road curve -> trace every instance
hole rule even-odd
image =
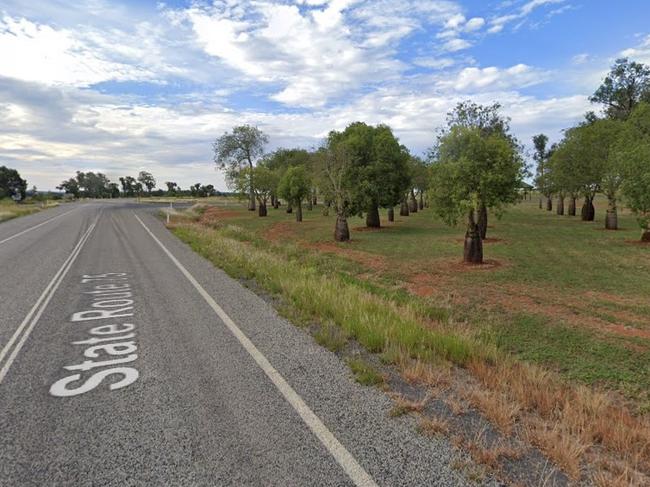
[[[453,453],[446,442],[417,435],[410,418],[388,419],[391,402],[379,391],[355,384],[347,368],[335,355],[316,345],[310,336],[279,317],[268,304],[189,249],[166,230],[150,207],[127,202],[81,204],[57,219],[0,245],[0,396],[0,485],[267,485],[290,486],[321,485],[464,485],[466,480],[450,467]],[[46,220],[49,211],[0,225],[0,240]]]

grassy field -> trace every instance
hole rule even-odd
[[[42,203],[38,202],[31,203],[17,204],[13,201],[9,199],[0,199],[0,222],[37,212],[49,207],[58,206],[58,203],[52,202],[49,203],[44,206]]]
[[[269,292],[282,296],[288,303],[287,314],[296,321],[326,323],[316,340],[334,350],[351,337],[386,362],[405,369],[451,363],[468,373],[486,389],[476,407],[499,424],[524,424],[527,438],[577,479],[581,476],[581,462],[595,462],[590,449],[595,443],[628,462],[629,471],[649,472],[650,425],[647,414],[650,409],[650,247],[638,244],[640,232],[631,214],[621,214],[621,231],[603,231],[604,201],[597,201],[597,222],[590,223],[540,210],[535,199],[511,208],[501,220],[491,217],[485,251],[486,263],[480,267],[462,265],[462,228],[447,228],[429,209],[401,218],[378,231],[365,231],[362,219],[351,218],[352,242],[340,244],[333,242],[334,216],[323,216],[320,207],[304,212],[304,222],[297,223],[283,210],[270,210],[267,218],[260,218],[240,205],[199,208],[172,224],[175,233],[232,275],[254,279]],[[599,482],[606,484],[626,474],[611,468]],[[502,420],[503,405],[513,412]]]

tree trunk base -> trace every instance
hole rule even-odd
[[[373,206],[372,208],[368,209],[366,216],[366,227],[371,228],[381,228],[379,212],[377,206]]]
[[[558,197],[557,206],[556,211],[557,215],[563,216],[564,214],[564,198]]]
[[[390,207],[387,212],[387,217],[389,222],[394,222],[394,208],[392,207]]]
[[[400,208],[400,216],[409,216],[409,208],[406,202],[402,202]]]
[[[478,225],[474,225],[474,228],[466,233],[464,245],[464,262],[472,264],[483,264],[483,248],[478,227]]]
[[[302,211],[302,207],[300,203],[297,207],[296,216],[296,222],[302,222],[303,218]]]
[[[546,200],[546,210],[548,211],[552,211],[553,207],[552,199],[549,195]]]
[[[646,242],[650,243],[650,228],[646,229],[645,229],[642,234],[641,239],[642,242]]]
[[[350,234],[348,225],[347,220],[345,216],[338,215],[337,217],[334,236],[335,241],[340,242],[350,241]]]
[[[267,207],[266,205],[262,205],[260,204],[258,208],[258,216],[261,217],[266,217],[267,215]]]
[[[608,209],[607,212],[605,222],[605,228],[608,230],[617,230],[618,228],[618,220],[617,211],[615,210]]]
[[[487,237],[488,215],[487,209],[483,204],[479,210],[478,228],[481,239],[485,239]]]
[[[581,212],[581,217],[583,221],[595,221],[595,210],[592,199],[585,199]]]
[[[568,210],[568,215],[571,216],[576,216],[576,199],[574,198],[570,198]]]
[[[286,213],[289,214],[293,213],[293,209],[291,204],[288,204],[286,209]]]

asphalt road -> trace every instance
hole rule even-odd
[[[93,202],[68,205],[0,224],[0,486],[43,485],[224,485],[295,486],[330,485],[465,485],[463,477],[450,466],[453,454],[444,440],[426,438],[416,433],[412,418],[388,419],[391,402],[378,390],[357,385],[338,357],[317,345],[309,335],[279,317],[270,305],[195,253],[166,230],[151,207],[127,202]]]

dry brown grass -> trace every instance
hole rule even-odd
[[[506,435],[510,435],[521,410],[519,403],[511,400],[503,393],[491,391],[484,388],[477,387],[472,389],[465,394],[466,399]]]
[[[537,420],[527,423],[525,427],[525,435],[528,441],[540,449],[545,454],[565,471],[572,479],[576,480],[581,477],[581,465],[583,456],[590,445],[584,443],[572,435],[566,433],[558,423],[551,428],[546,422]]]
[[[501,440],[494,444],[487,446],[485,440],[485,429],[480,429],[471,440],[467,440],[463,443],[463,447],[469,452],[473,460],[477,463],[488,467],[492,469],[498,469],[501,460],[505,458],[514,459],[520,458],[523,452],[519,449],[507,444]]]
[[[419,431],[424,434],[431,436],[439,435],[441,434],[446,435],[449,431],[449,424],[445,419],[433,416],[428,416],[422,418],[418,426]]]
[[[400,395],[393,395],[394,403],[395,403],[389,414],[393,417],[398,417],[408,413],[417,412],[421,412],[429,399],[428,395],[420,401],[415,401],[407,399]]]
[[[458,416],[465,414],[468,410],[464,400],[460,400],[454,396],[449,396],[445,401],[445,403],[449,408],[453,415]]]
[[[503,362],[491,365],[483,361],[474,361],[469,366],[470,371],[490,389],[501,392],[507,399],[520,404],[523,409],[533,414],[533,418],[527,421],[525,429],[530,440],[561,466],[574,478],[580,478],[580,465],[588,451],[596,460],[609,452],[625,460],[627,464],[644,471],[650,469],[650,425],[647,418],[634,417],[624,405],[618,404],[606,394],[583,386],[571,386],[562,382],[551,373],[534,366],[515,362]],[[591,445],[601,446],[599,450],[590,450]]]
[[[443,390],[449,387],[452,378],[450,369],[448,364],[439,365],[433,364],[429,364],[420,360],[415,360],[405,357],[398,364],[402,375],[409,383],[416,384],[423,384],[436,389]]]

